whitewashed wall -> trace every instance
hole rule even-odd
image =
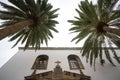
[[[35,52],[33,49],[24,51],[21,49],[15,54],[17,55],[14,55],[0,70],[0,80],[24,80],[24,76],[32,75],[30,74],[34,71],[32,70],[31,69],[31,68],[37,56],[40,55],[44,54],[49,56],[49,58],[47,70],[40,70],[37,72],[44,72],[53,70],[55,68],[56,64],[55,62],[59,60],[60,61],[62,62],[60,64],[63,70],[72,72],[79,73],[79,71],[77,70],[70,70],[67,58],[69,54],[70,55],[73,54],[79,56],[82,62],[85,67],[85,70],[82,71],[87,75],[91,76],[92,80],[120,80],[120,64],[117,64],[117,67],[115,67],[111,66],[111,64],[107,62],[106,63],[103,68],[99,63],[96,63],[96,71],[91,67],[90,66],[88,62],[87,64],[85,58],[82,58],[80,55],[80,50],[75,50],[71,48],[70,49],[62,50],[57,50],[58,48],[53,49],[55,50],[49,50],[51,49],[45,50],[39,50]],[[119,50],[118,50],[117,51],[119,54],[120,52]]]

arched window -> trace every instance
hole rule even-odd
[[[68,60],[70,68],[71,69],[81,69],[79,68],[84,69],[84,67],[79,57],[75,55],[70,55],[68,56]]]
[[[32,69],[47,69],[48,60],[48,56],[46,55],[41,55],[37,57],[35,61],[33,67],[32,65]]]

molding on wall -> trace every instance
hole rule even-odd
[[[81,47],[41,47],[41,48],[37,50],[81,50],[83,48]],[[120,48],[114,47],[115,48],[109,47],[104,47],[101,49],[106,49],[104,48],[111,49],[118,49]],[[35,50],[35,48],[30,47],[28,48],[26,49],[28,50]],[[19,50],[24,50],[24,47],[19,47]]]

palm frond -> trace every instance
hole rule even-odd
[[[33,21],[29,23],[28,21],[28,24],[24,25],[25,23],[20,25],[21,26],[24,26],[24,28],[22,27],[22,29],[15,33],[10,35],[11,37],[10,41],[17,40],[13,47],[17,45],[20,41],[22,43],[20,44],[25,44],[25,49],[29,47],[34,47],[35,49],[39,49],[41,45],[45,43],[47,46],[48,44],[48,40],[49,40],[54,37],[53,36],[52,31],[58,33],[58,30],[54,28],[57,26],[55,25],[59,22],[54,19],[58,17],[58,14],[55,13],[59,10],[59,8],[55,9],[53,9],[53,7],[49,2],[48,4],[48,0],[19,0],[21,1],[17,0],[7,0],[13,5],[9,5],[5,3],[1,2],[0,3],[3,7],[3,8],[7,9],[4,11],[0,10],[0,15],[3,15],[1,16],[0,17],[0,19],[4,20],[1,26],[2,27],[4,28],[14,24],[17,23],[24,21],[26,21],[28,20]],[[14,26],[18,26],[18,25],[14,25]],[[21,33],[22,32],[24,33]]]
[[[112,60],[109,50],[106,48],[104,48],[104,52],[107,60],[114,66],[115,66],[115,65]]]
[[[19,9],[24,12],[28,13],[29,10],[27,5],[26,4],[24,0],[7,0],[14,5]],[[21,4],[22,4],[22,5],[21,6]]]
[[[115,9],[116,5],[118,2],[118,0],[99,0],[96,2],[98,3],[94,5],[92,2],[88,2],[88,0],[84,0],[86,1],[81,1],[79,5],[78,3],[78,9],[75,9],[79,16],[80,17],[76,17],[75,15],[75,20],[68,20],[68,22],[75,26],[73,26],[73,27],[68,30],[72,32],[73,33],[77,33],[77,34],[72,40],[72,41],[77,40],[76,43],[80,42],[81,40],[85,39],[85,41],[81,53],[82,51],[82,56],[85,56],[86,58],[87,63],[88,61],[88,59],[91,66],[94,65],[94,70],[95,68],[96,59],[99,58],[100,60],[101,65],[103,65],[105,62],[105,58],[114,66],[116,66],[115,65],[112,58],[111,59],[111,55],[113,51],[113,54],[116,58],[117,62],[119,63],[118,57],[116,52],[111,44],[113,44],[120,48],[120,38],[117,34],[109,32],[106,31],[108,30],[104,30],[104,27],[113,27],[119,30],[120,28],[120,22],[119,24],[120,16],[120,9],[118,8]],[[111,47],[111,52],[107,49],[102,47],[107,47],[107,46]],[[102,56],[104,56],[105,53],[105,57]]]

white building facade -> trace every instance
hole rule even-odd
[[[61,67],[62,71],[66,71],[77,74],[80,74],[80,70],[78,69],[72,69],[77,67],[74,67],[74,63],[72,66],[70,63],[69,56],[75,56],[79,57],[80,63],[79,63],[82,70],[84,74],[90,76],[91,78],[91,80],[120,80],[120,64],[116,63],[117,66],[116,67],[112,66],[107,60],[104,66],[101,66],[99,62],[100,61],[96,62],[96,71],[91,67],[89,63],[86,63],[86,59],[81,56],[80,52],[80,48],[73,48],[69,47],[65,48],[63,47],[59,48],[55,47],[45,47],[47,48],[42,48],[39,50],[35,51],[34,49],[30,48],[24,51],[24,49],[23,48],[19,48],[19,50],[5,65],[0,68],[0,80],[25,80],[25,77],[28,76],[29,76],[34,73],[34,68],[36,59],[40,56],[43,55],[47,56],[49,58],[44,58],[47,59],[47,62],[45,62],[46,66],[46,68],[42,69],[37,69],[35,72],[36,74],[43,73],[51,71],[55,71],[54,70],[58,63],[60,67]],[[118,49],[116,49],[117,53],[120,53],[120,50]],[[46,78],[45,80],[47,80]],[[74,68],[71,68],[72,67]]]

